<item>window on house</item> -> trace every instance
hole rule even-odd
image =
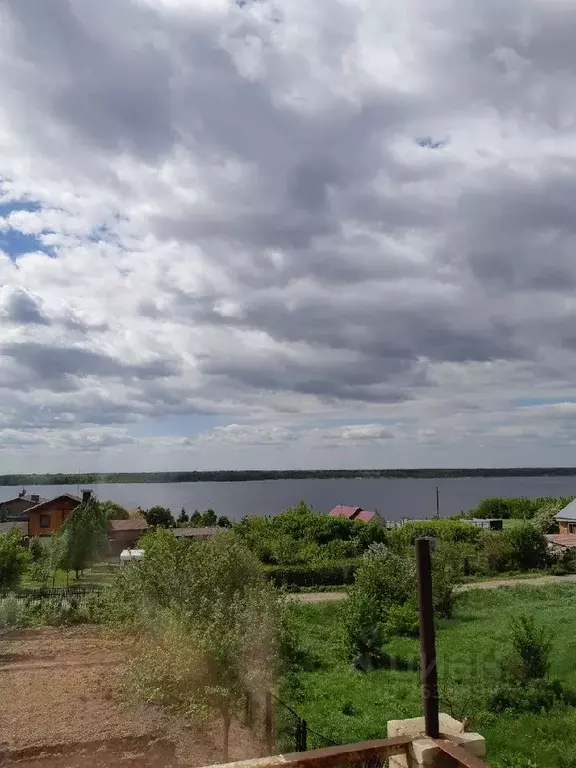
[[[49,528],[51,524],[51,516],[48,514],[41,514],[40,517],[40,527],[43,528]]]

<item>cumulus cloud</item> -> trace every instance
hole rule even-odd
[[[33,0],[0,0],[0,226],[4,251],[0,253],[0,451],[19,442],[42,468],[75,468],[75,452],[90,453],[90,461],[136,468],[182,466],[423,465],[569,463],[573,439],[571,406],[576,369],[574,222],[576,163],[573,38],[576,8],[551,0],[460,2],[317,0],[183,3],[176,0],[53,0],[49,8]],[[26,237],[37,247],[21,251]]]

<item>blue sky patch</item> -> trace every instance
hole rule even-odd
[[[54,248],[45,245],[40,237],[36,235],[26,234],[15,228],[9,228],[7,229],[0,229],[0,249],[4,250],[10,257],[15,258],[26,253],[41,251],[49,254],[53,254]],[[25,210],[32,212],[40,210],[41,206],[39,203],[31,201],[18,201],[16,202],[0,203],[0,218],[8,217],[12,212]]]
[[[576,403],[576,399],[565,397],[535,397],[529,398],[520,398],[512,401],[512,407],[526,407],[544,405],[550,405],[566,403]]]

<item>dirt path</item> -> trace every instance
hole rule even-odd
[[[502,587],[531,586],[543,586],[552,584],[567,583],[576,583],[576,573],[564,576],[558,576],[550,575],[538,577],[522,578],[497,579],[459,585],[455,588],[457,592],[465,592],[477,589],[494,589]],[[339,600],[346,598],[347,594],[344,592],[320,592],[316,593],[297,593],[292,596],[299,602],[304,603],[314,603]]]

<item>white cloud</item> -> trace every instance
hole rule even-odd
[[[89,455],[87,468],[182,466],[422,465],[570,463],[573,434],[570,422],[576,368],[574,218],[576,192],[572,42],[576,11],[570,4],[538,0],[477,3],[355,0],[233,3],[165,0],[56,0],[44,9],[34,0],[0,0],[0,349],[0,451],[19,444],[13,468],[74,469],[77,452]]]

